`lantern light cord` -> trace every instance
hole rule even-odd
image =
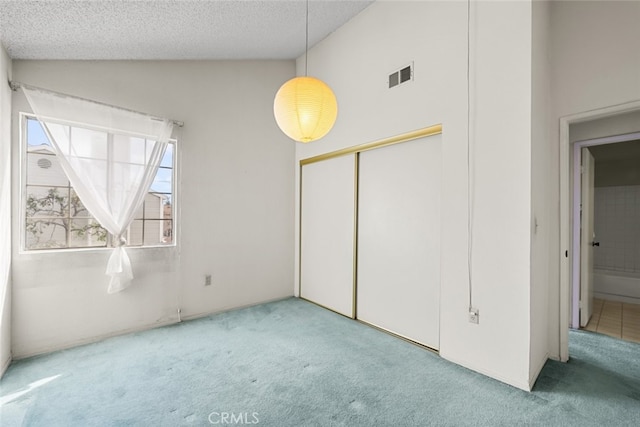
[[[304,76],[293,78],[283,84],[275,95],[274,104],[274,114],[276,122],[282,131],[293,140],[306,143],[319,139],[328,133],[335,123],[337,115],[337,101],[330,87],[321,80],[308,76],[309,18],[309,0],[306,0],[305,23],[305,37]]]
[[[306,0],[306,28],[305,49],[305,77],[308,76],[308,48],[309,28],[308,30],[309,24],[308,25],[309,19],[309,0]]]

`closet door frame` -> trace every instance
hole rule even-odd
[[[303,238],[302,227],[304,214],[302,201],[303,195],[303,166],[343,156],[353,155],[355,164],[354,169],[354,222],[353,245],[353,299],[352,318],[358,321],[357,310],[357,296],[358,236],[358,222],[359,154],[363,152],[440,134],[442,134],[442,124],[437,124],[387,138],[330,152],[300,160],[299,165],[299,214],[298,268],[298,294],[300,298],[337,313],[337,311],[302,297],[302,244]],[[366,322],[362,322],[375,328],[431,350],[430,348],[407,338]]]
[[[360,154],[358,241],[358,320],[377,326],[433,349],[439,349],[440,264],[441,254],[442,144],[440,135],[369,151]]]
[[[299,266],[299,283],[298,294],[300,298],[342,315],[356,319],[356,308],[354,288],[356,269],[356,257],[357,219],[358,199],[357,195],[358,159],[356,154],[328,158],[323,162],[314,162],[301,165],[300,171]],[[311,192],[322,201],[329,203],[325,197],[330,194],[338,193],[329,212],[319,207],[319,212],[309,215],[311,224],[318,221],[325,224],[320,235],[304,225],[306,196],[303,190],[305,183],[318,191],[317,171],[305,170],[312,164],[329,166],[330,161],[341,161],[333,176],[328,178],[329,187],[328,194],[325,184],[317,193]],[[335,257],[341,251],[326,249],[336,241],[340,242],[337,247],[344,249],[351,244],[350,253]],[[326,257],[309,263],[305,262],[305,248],[314,251],[317,257]],[[310,239],[318,245],[314,249],[304,243],[305,231],[309,231]],[[311,283],[309,295],[305,294],[303,283],[305,278]],[[324,280],[333,280],[332,285],[322,289],[317,286]],[[314,173],[314,179],[306,178],[308,173]],[[317,273],[309,275],[306,268]],[[311,199],[318,203],[318,199],[312,196]],[[330,268],[337,268],[332,272],[328,272]],[[346,234],[346,227],[352,235]],[[350,297],[352,304],[347,304]]]

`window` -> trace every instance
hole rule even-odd
[[[30,115],[22,114],[22,138],[25,152],[24,171],[24,241],[23,246],[26,251],[39,250],[113,247],[113,237],[91,216],[78,197],[63,171],[50,142],[40,122]],[[176,143],[173,139],[168,145],[151,187],[126,234],[127,246],[142,247],[172,245],[174,241],[175,195],[174,180]],[[80,127],[66,125],[68,132],[82,134],[83,139],[88,140],[87,152],[93,156],[100,152],[105,156],[118,155],[117,134]],[[138,145],[142,153],[147,149],[148,142],[140,137]],[[130,157],[136,154],[126,153]]]

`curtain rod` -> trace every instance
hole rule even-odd
[[[29,89],[43,91],[49,93],[68,97],[73,98],[100,105],[118,109],[150,117],[150,118],[158,120],[164,120],[164,119],[150,114],[116,106],[98,101],[67,94],[53,91],[46,89],[38,87],[25,84],[20,82],[12,81],[7,81],[12,91],[16,91],[22,87]],[[171,119],[168,119],[176,126],[180,127],[184,127],[184,123],[185,122]]]

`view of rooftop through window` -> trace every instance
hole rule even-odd
[[[69,182],[57,158],[48,136],[40,122],[33,117],[25,115],[25,124],[23,128],[26,154],[24,205],[24,248],[28,250],[80,248],[113,246],[112,237],[87,210]],[[170,245],[174,240],[174,185],[173,187],[175,141],[171,141],[168,145],[150,189],[126,234],[127,246],[147,246]],[[87,145],[87,153],[92,156],[103,151],[102,155],[112,155],[119,147],[104,148],[109,144],[116,145],[119,135],[110,135],[106,133],[79,127],[69,127],[69,131],[81,134]],[[137,138],[137,152],[118,153],[118,156],[133,162],[142,157],[150,145],[145,139]]]

